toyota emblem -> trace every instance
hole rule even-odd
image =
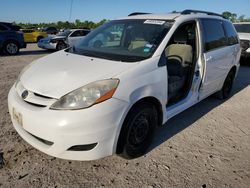
[[[22,94],[21,95],[22,98],[25,99],[27,98],[28,94],[29,94],[27,90],[24,90]]]

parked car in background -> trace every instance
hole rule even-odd
[[[12,24],[11,23],[1,22],[0,23],[0,50],[5,52],[6,54],[10,55],[14,55],[18,54],[20,48],[26,48],[26,44],[24,40],[23,32],[21,30],[20,32],[20,27]]]
[[[238,33],[240,40],[240,42],[242,50],[241,56],[244,57],[250,57],[250,22],[242,22],[240,23],[234,23],[234,25]]]
[[[38,42],[40,39],[48,37],[48,34],[45,32],[40,31],[33,29],[22,29],[24,36],[24,37],[25,42]]]
[[[58,34],[59,35],[52,36],[42,39],[38,42],[38,47],[40,48],[54,50],[61,50],[66,48],[75,44],[80,40],[84,38],[90,31],[91,30],[83,29],[68,29],[63,32]]]
[[[126,158],[133,158],[143,155],[147,150],[153,138],[155,128],[164,124],[171,118],[216,92],[224,99],[229,97],[239,68],[240,46],[237,32],[230,21],[215,13],[191,10],[186,10],[180,13],[162,14],[136,14],[106,23],[89,34],[74,47],[51,54],[32,63],[24,69],[11,89],[8,96],[8,107],[14,127],[23,139],[39,150],[56,157],[73,160],[92,160],[115,154],[120,154]]]
[[[58,31],[55,27],[45,27],[47,28],[42,28],[42,31],[47,33],[48,34],[55,35],[59,32]]]

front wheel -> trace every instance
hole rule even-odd
[[[138,157],[142,155],[146,152],[150,145],[153,137],[155,128],[158,122],[157,113],[157,111],[155,107],[149,103],[142,103],[133,108],[128,114],[123,125],[120,136],[119,140],[120,144],[122,141],[122,147],[123,147],[121,155],[123,158],[130,159]]]
[[[56,50],[60,51],[58,50],[62,50],[66,48],[67,48],[67,44],[65,42],[61,41],[60,41],[57,43]]]

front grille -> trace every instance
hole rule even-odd
[[[37,104],[30,102],[24,100],[25,102],[31,105],[38,107],[46,107],[46,105]]]
[[[42,98],[48,99],[52,99],[54,98],[46,96],[36,93],[34,93],[34,95]]]
[[[242,50],[245,51],[248,49],[250,44],[249,45],[250,41],[246,40],[241,40],[240,43]]]

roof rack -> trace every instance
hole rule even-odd
[[[139,12],[135,12],[128,15],[129,16],[134,16],[139,15],[152,14],[150,13]]]
[[[195,10],[188,9],[181,12],[182,15],[193,14],[191,13],[195,14],[200,13],[210,15],[217,16],[225,18],[223,15],[211,12],[196,10]]]

